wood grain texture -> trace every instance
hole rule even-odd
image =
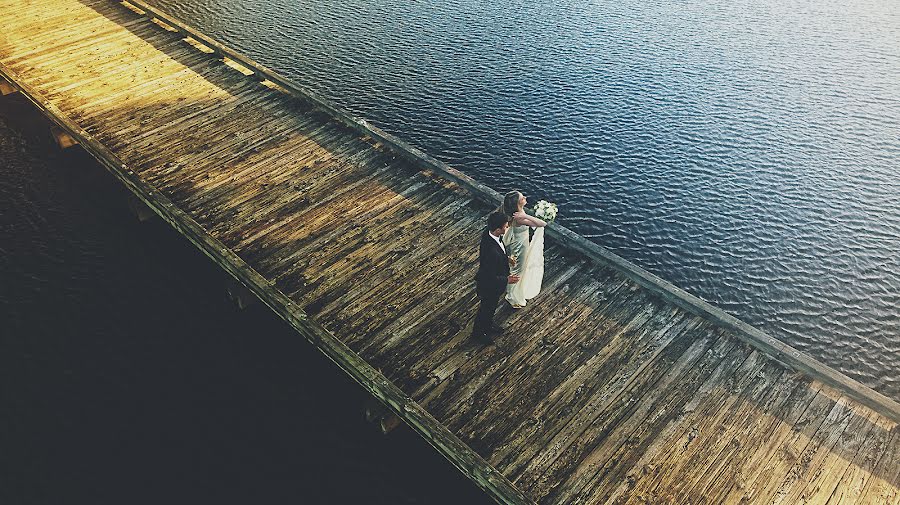
[[[545,292],[520,311],[504,305],[497,314],[508,330],[489,348],[470,339],[478,240],[486,215],[496,203],[497,192],[337,108],[169,16],[135,0],[131,9],[112,1],[95,0],[0,0],[0,73],[105,165],[128,189],[332,359],[500,503],[897,503],[899,432],[895,404],[556,225],[547,230]]]

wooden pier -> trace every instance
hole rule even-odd
[[[838,373],[558,225],[547,229],[545,292],[523,311],[501,310],[508,331],[492,346],[482,346],[469,337],[476,304],[473,279],[483,218],[499,201],[498,193],[338,109],[261,66],[139,1],[124,4],[107,0],[0,0],[0,71],[5,91],[20,90],[73,140],[99,160],[124,186],[323,352],[499,503],[595,504],[606,503],[900,504],[900,407],[898,403]]]

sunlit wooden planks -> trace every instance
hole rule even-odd
[[[381,133],[360,131],[319,101],[261,84],[263,70],[196,33],[173,31],[178,21],[156,23],[112,2],[26,1],[27,15],[13,16],[20,3],[0,2],[0,62],[33,90],[32,98],[57,107],[223,246],[266,279],[262,290],[302,307],[368,364],[347,371],[360,377],[377,368],[444,426],[421,431],[498,501],[560,503],[657,500],[698,503],[789,503],[803,499],[849,503],[889,503],[897,497],[897,438],[896,423],[787,367],[669,297],[635,282],[633,267],[601,264],[559,240],[548,239],[545,294],[522,311],[500,310],[508,331],[487,349],[469,339],[470,320],[477,304],[472,287],[477,258],[477,240],[492,197],[478,193],[479,186],[375,144]],[[489,462],[510,481],[483,479]],[[198,50],[187,38],[207,43],[215,52]],[[412,423],[408,408],[398,413]]]

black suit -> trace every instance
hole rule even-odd
[[[479,267],[476,277],[476,290],[480,300],[479,308],[475,318],[473,333],[478,334],[487,333],[491,328],[494,315],[501,296],[505,291],[510,273],[510,267],[507,256],[501,247],[490,235],[490,231],[486,228],[482,234],[479,255]]]

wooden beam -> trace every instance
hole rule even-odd
[[[5,80],[0,79],[0,95],[5,96],[16,92],[18,90],[14,86]]]
[[[129,194],[127,200],[127,204],[129,209],[141,223],[151,220],[157,217],[155,213],[145,204],[134,196]]]
[[[382,434],[386,435],[402,424],[402,420],[374,398],[370,397],[364,402],[364,414],[367,422],[378,425]]]
[[[232,278],[226,279],[225,287],[226,297],[230,300],[241,310],[243,310],[250,306],[254,305],[258,302],[258,298],[248,289],[242,284]]]
[[[78,144],[78,141],[74,138],[67,132],[60,128],[54,126],[50,128],[51,132],[51,135],[61,150],[62,149],[66,149],[73,146]]]

